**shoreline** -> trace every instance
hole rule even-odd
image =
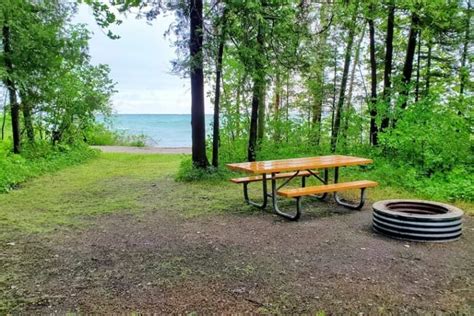
[[[141,154],[191,154],[192,147],[144,147],[122,146],[89,146],[92,148],[100,150],[101,152],[110,153],[120,153]]]

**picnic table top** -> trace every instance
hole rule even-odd
[[[328,156],[322,156],[299,158],[265,161],[261,161],[227,164],[227,167],[232,170],[239,171],[243,171],[254,174],[275,173],[288,171],[292,171],[314,169],[319,169],[339,167],[361,165],[369,164],[373,162],[371,159],[351,156],[335,155],[330,155]]]

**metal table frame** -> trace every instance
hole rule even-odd
[[[268,198],[270,197],[272,201],[272,208],[275,213],[290,220],[298,220],[301,215],[301,197],[295,197],[296,201],[296,213],[293,215],[281,211],[278,205],[277,196],[278,190],[285,186],[298,176],[301,170],[297,170],[292,176],[286,179],[283,183],[278,186],[276,176],[279,172],[272,172],[270,177],[268,178],[266,173],[263,173],[262,187],[263,203],[258,203],[253,201],[249,198],[248,191],[248,182],[243,183],[243,189],[244,199],[248,204],[261,209],[265,209],[268,203]],[[365,204],[365,188],[362,188],[359,202],[355,204],[345,202],[338,196],[337,192],[334,192],[334,198],[337,204],[338,204],[351,209],[359,209]],[[324,168],[322,177],[310,169],[306,169],[310,174],[324,184],[329,184],[329,168]],[[339,177],[339,167],[334,167],[334,183],[338,183]],[[321,195],[311,195],[313,197],[323,201],[328,196],[328,192]],[[310,176],[303,176],[301,183],[302,188],[306,186],[306,178]],[[267,181],[271,180],[271,193],[268,193]]]

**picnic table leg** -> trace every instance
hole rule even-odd
[[[281,216],[290,220],[294,220],[295,221],[299,219],[301,215],[301,204],[300,197],[296,198],[296,213],[293,215],[283,212],[279,209],[277,199],[277,188],[276,181],[275,177],[276,173],[272,173],[271,181],[272,185],[272,193],[271,195],[272,199],[272,203],[273,209],[276,214]]]
[[[365,188],[362,188],[359,202],[355,204],[345,202],[338,196],[337,192],[334,192],[334,198],[337,204],[341,205],[348,208],[358,210],[362,208],[365,203]],[[334,177],[334,183],[338,183],[339,173],[339,168],[337,167],[335,168]]]
[[[329,171],[326,167],[324,170],[324,178],[322,179],[311,171],[312,170],[308,170],[310,173],[312,175],[323,183],[326,184],[328,184],[329,178]],[[327,197],[328,193],[324,193],[321,195],[310,195],[310,197],[312,197],[317,198],[317,199],[322,201]],[[303,176],[302,179],[302,187],[305,187],[306,185],[306,177],[309,177],[310,175],[308,176]]]
[[[362,188],[359,202],[355,204],[348,203],[343,201],[337,194],[337,192],[334,193],[334,197],[337,204],[344,206],[348,208],[358,210],[362,208],[364,206],[365,202],[365,188]]]
[[[263,177],[262,184],[263,198],[263,202],[260,204],[253,201],[249,199],[248,192],[248,186],[249,182],[244,182],[243,185],[244,201],[248,204],[261,209],[265,209],[267,204],[268,198],[267,186],[266,173],[261,176]]]

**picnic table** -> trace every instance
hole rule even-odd
[[[347,182],[338,182],[339,178],[339,168],[344,167],[366,165],[374,162],[370,159],[352,156],[334,155],[328,156],[323,156],[252,162],[236,163],[227,164],[228,168],[234,171],[241,171],[251,174],[251,176],[231,179],[233,183],[243,184],[244,200],[249,204],[262,209],[266,208],[270,196],[273,211],[277,214],[291,220],[298,220],[301,214],[301,197],[306,196],[310,196],[322,200],[326,199],[329,193],[333,192],[336,203],[352,209],[358,209],[362,208],[365,202],[365,188],[378,186],[376,182],[367,180],[363,180]],[[296,214],[288,214],[279,209],[277,195],[284,197],[296,199]],[[342,191],[360,188],[361,192],[359,203],[350,203],[343,201],[336,193]],[[248,194],[248,185],[254,182],[262,182],[262,193],[263,201],[259,203],[250,200]],[[306,187],[306,178],[313,177],[320,181],[323,185],[310,186]],[[295,178],[301,178],[301,187],[295,188],[286,186]],[[334,176],[332,184],[329,180],[329,170],[334,168]],[[267,181],[271,181],[271,193],[268,193],[267,187]],[[277,180],[284,180],[284,182],[277,186]]]

